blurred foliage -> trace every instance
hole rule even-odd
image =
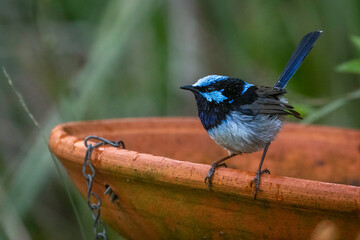
[[[360,98],[360,88],[357,88],[355,91],[348,93],[343,96],[336,99],[310,114],[304,119],[303,123],[312,123],[326,116],[330,113],[344,106],[350,102],[354,100],[359,100]],[[360,59],[355,59],[346,62],[336,67],[336,69],[340,72],[355,73],[360,74]],[[353,36],[351,39],[357,49],[360,50],[360,38],[358,37]]]
[[[336,68],[339,72],[343,72],[350,73],[360,74],[360,58],[358,58],[346,62],[340,65]],[[358,52],[360,52],[360,37],[356,36],[352,36],[351,39],[351,40],[355,46]]]
[[[308,32],[319,29],[324,31],[318,42],[289,84],[287,97],[307,118],[307,122],[353,128],[360,128],[360,117],[358,91],[360,87],[359,74],[359,37],[348,37],[360,35],[360,2],[355,0],[280,1],[250,0],[242,1],[140,0],[124,1],[66,0],[52,1],[20,0],[13,1],[2,0],[0,11],[0,64],[5,67],[46,136],[56,124],[67,121],[127,117],[182,115],[196,115],[196,105],[192,95],[179,90],[179,86],[193,83],[199,78],[209,74],[219,74],[238,77],[255,84],[273,85],[301,37]],[[0,90],[0,198],[0,239],[82,239],[79,225],[58,173],[54,174],[55,167],[43,141],[8,84],[5,76],[1,73]],[[85,202],[79,195],[66,176],[65,181],[69,187],[85,230],[85,239],[92,238],[92,221]]]

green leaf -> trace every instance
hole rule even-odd
[[[353,100],[360,99],[360,88],[350,93],[327,104],[321,108],[317,111],[305,118],[303,122],[305,124],[309,124],[315,122],[320,119],[324,117],[334,111],[342,107],[348,103],[348,102]]]
[[[360,59],[354,59],[340,65],[336,67],[336,71],[342,72],[353,73],[360,74]]]
[[[360,36],[351,36],[350,39],[356,47],[358,50],[359,52],[360,50]]]

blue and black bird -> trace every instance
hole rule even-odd
[[[224,161],[238,154],[255,152],[263,149],[263,154],[255,177],[251,183],[251,187],[255,182],[254,196],[255,200],[259,187],[261,174],[270,173],[268,169],[261,169],[268,149],[270,144],[281,129],[287,115],[291,115],[297,118],[302,119],[300,115],[287,101],[283,96],[286,92],[284,88],[301,64],[323,31],[315,31],[304,36],[298,45],[277,81],[273,87],[258,86],[246,82],[240,79],[226,76],[212,75],[207,76],[200,79],[194,84],[181,87],[182,89],[189,90],[194,94],[197,102],[198,110],[198,115],[204,128],[213,140],[229,152],[229,155],[213,163],[205,179],[205,184],[208,180],[208,187],[212,191],[212,177],[217,167],[226,166]]]

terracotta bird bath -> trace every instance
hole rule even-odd
[[[75,122],[62,124],[54,128],[50,136],[50,149],[60,160],[83,196],[87,195],[87,186],[81,170],[85,154],[84,138],[89,135],[95,135],[112,140],[124,140],[127,150],[105,145],[93,151],[91,159],[96,171],[93,189],[102,198],[101,218],[126,239],[310,239],[320,224],[329,221],[333,232],[339,239],[354,239],[360,235],[360,131],[327,127],[286,124],[271,146],[263,167],[271,170],[271,175],[263,175],[260,187],[263,191],[258,193],[257,200],[253,200],[253,190],[250,186],[250,182],[254,177],[262,152],[239,156],[228,161],[228,168],[221,168],[216,171],[213,181],[213,192],[209,191],[204,179],[212,162],[228,154],[210,139],[197,118],[146,118]],[[109,185],[118,196],[114,202],[110,202],[109,194],[104,196],[105,185]]]

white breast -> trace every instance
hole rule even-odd
[[[227,150],[233,153],[249,153],[258,151],[264,148],[266,144],[272,141],[280,130],[285,119],[283,116],[272,116],[272,117],[265,115],[250,116],[237,113],[239,112],[231,112],[223,122],[218,126],[209,130],[208,133],[215,142]]]

